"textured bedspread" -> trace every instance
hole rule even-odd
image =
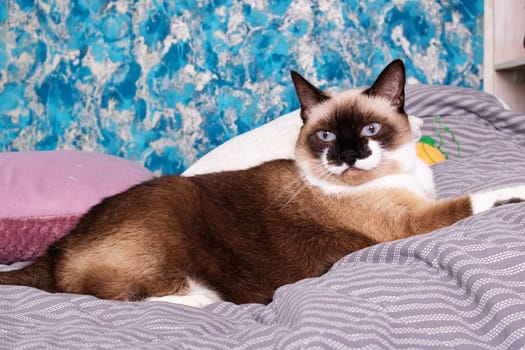
[[[270,305],[236,305],[224,302],[199,309],[163,303],[103,301],[90,296],[50,294],[26,287],[0,286],[0,349],[57,348],[71,349],[88,348],[128,349],[133,348],[164,349],[297,349],[400,348],[516,349],[525,346],[525,204],[514,204],[496,208],[443,229],[413,238],[377,245],[344,257],[325,275],[279,288]],[[453,131],[460,146],[460,158],[458,158],[456,144],[449,139],[450,134],[443,132],[444,148],[451,155],[447,161],[434,166],[436,186],[440,197],[454,196],[463,193],[525,182],[525,116],[504,110],[493,97],[472,90],[426,86],[407,88],[407,111],[425,119],[424,134],[436,135],[433,116],[439,114],[448,128]]]

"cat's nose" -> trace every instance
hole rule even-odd
[[[370,156],[372,152],[368,149],[362,149],[364,150],[354,151],[353,150],[343,151],[341,154],[340,161],[345,163],[351,166],[359,159],[364,159]]]
[[[346,152],[342,152],[339,160],[343,163],[345,163],[350,166],[354,165],[357,159],[357,156],[355,152],[351,151],[344,151]]]

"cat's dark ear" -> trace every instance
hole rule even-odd
[[[314,86],[298,73],[292,70],[291,73],[291,77],[294,84],[297,96],[300,103],[301,111],[301,117],[305,122],[307,118],[309,110],[316,105],[328,99],[328,96],[326,95],[319,89]]]
[[[371,87],[364,91],[365,94],[373,96],[380,96],[385,98],[391,102],[392,106],[396,108],[399,112],[404,113],[404,104],[405,96],[404,92],[405,84],[405,67],[403,61],[399,59],[397,59],[388,64],[387,66],[379,75],[378,77]]]

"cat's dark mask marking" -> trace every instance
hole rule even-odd
[[[308,139],[309,145],[315,155],[319,158],[323,151],[329,146],[327,155],[328,161],[333,161],[338,164],[346,163],[351,167],[357,159],[363,159],[370,156],[371,152],[368,146],[368,139],[360,135],[362,128],[368,123],[368,119],[361,114],[354,106],[349,106],[344,108],[340,108],[335,111],[335,118],[327,120],[327,124],[320,127],[332,132],[336,135],[337,141],[330,144],[320,141],[315,134],[311,134]]]

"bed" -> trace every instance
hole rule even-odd
[[[380,349],[517,349],[525,346],[525,204],[510,204],[463,220],[452,226],[416,237],[376,245],[353,253],[341,259],[323,276],[304,280],[278,288],[270,305],[236,305],[226,302],[216,303],[200,309],[160,302],[121,302],[102,300],[86,295],[51,294],[27,287],[0,286],[0,349],[52,348],[57,349],[99,348],[124,349],[136,348],[163,349],[345,349],[351,348]],[[508,110],[493,96],[471,89],[441,86],[409,85],[406,92],[406,111],[425,120],[422,131],[449,158],[432,166],[439,198],[454,196],[462,193],[525,183],[525,116]],[[61,235],[93,201],[154,175],[125,162],[111,170],[113,183],[76,207],[62,203],[52,214],[27,212],[17,218],[13,210],[0,218],[0,238],[4,243],[1,270],[20,267],[24,263],[5,264],[35,256],[51,241]],[[229,141],[198,161],[186,174],[245,167],[264,160],[292,156],[293,140],[300,125],[298,114],[293,113]],[[77,200],[84,189],[77,186],[90,179],[78,179],[71,191]],[[96,158],[89,166],[99,175],[107,171]],[[52,238],[37,237],[30,227],[44,235],[52,233]],[[115,164],[115,159],[104,159],[104,163]],[[77,157],[67,153],[70,160]],[[23,219],[31,223],[24,226]]]

